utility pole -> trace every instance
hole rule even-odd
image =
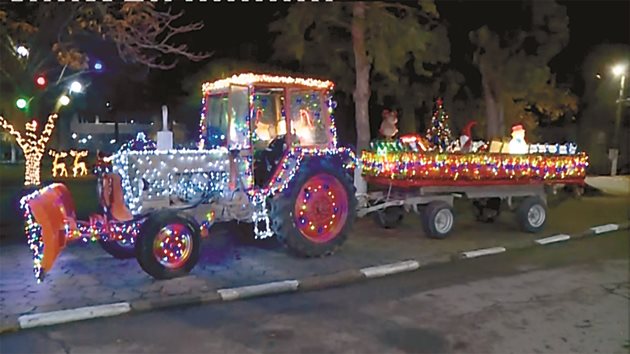
[[[614,128],[612,146],[609,150],[609,158],[611,161],[611,176],[616,176],[619,153],[620,143],[619,139],[621,127],[622,113],[622,109],[624,101],[623,95],[624,93],[626,69],[625,65],[620,64],[613,67],[612,70],[613,75],[617,77],[620,76],[620,85],[618,97],[616,101],[617,107]]]

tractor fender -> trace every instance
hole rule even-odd
[[[129,221],[133,219],[133,216],[127,207],[124,200],[124,192],[122,188],[122,180],[120,175],[116,173],[109,173],[100,178],[97,182],[101,184],[99,199],[101,204],[112,218],[119,221]]]

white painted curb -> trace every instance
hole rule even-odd
[[[605,224],[607,225],[603,225],[592,227],[591,229],[595,234],[599,234],[609,232],[616,231],[619,229],[619,225],[617,224]]]
[[[378,266],[363,268],[359,270],[363,273],[367,278],[374,278],[381,277],[392,274],[411,271],[418,269],[420,265],[418,261],[404,261],[400,262]]]
[[[74,309],[57,311],[28,315],[23,315],[18,318],[21,329],[30,328],[64,323],[94,318],[114,316],[126,313],[131,310],[130,304],[126,302],[119,303],[116,303],[104,305],[84,307]]]
[[[566,241],[571,239],[571,236],[566,234],[560,234],[558,235],[557,235],[545,238],[535,240],[536,244],[544,245],[559,242]]]
[[[217,290],[223,301],[227,301],[256,296],[286,292],[297,291],[299,284],[298,280],[287,280],[268,283],[257,285],[234,288],[222,289]]]
[[[492,247],[494,248],[489,248],[470,251],[464,252],[461,253],[462,258],[474,258],[482,256],[496,254],[501,253],[506,251],[506,248],[502,247]]]

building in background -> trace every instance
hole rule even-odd
[[[64,147],[70,149],[95,151],[98,150],[108,153],[114,152],[122,144],[134,138],[138,133],[142,132],[148,135],[152,129],[155,123],[140,123],[130,118],[123,120],[117,124],[113,122],[104,122],[100,120],[99,116],[95,116],[94,122],[80,119],[76,113],[71,120],[69,129],[70,135],[69,139],[65,139]]]

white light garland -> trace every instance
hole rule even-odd
[[[29,186],[36,186],[40,184],[40,176],[41,160],[45,152],[46,146],[55,127],[56,120],[59,116],[56,114],[50,114],[39,138],[36,134],[37,126],[37,121],[33,120],[25,125],[26,130],[25,133],[26,138],[22,137],[21,133],[14,129],[13,125],[0,116],[0,127],[8,130],[10,134],[14,136],[18,144],[23,151],[26,160],[25,167],[25,178],[24,185]]]
[[[209,92],[228,88],[231,85],[240,85],[247,86],[259,83],[270,84],[293,85],[298,85],[318,89],[332,89],[334,86],[333,82],[320,80],[311,78],[298,78],[282,76],[247,73],[246,74],[234,75],[232,77],[212,82],[207,82],[202,85],[202,92],[205,97]]]
[[[135,215],[142,212],[145,204],[149,205],[153,202],[162,200],[169,204],[168,198],[172,195],[185,199],[202,194],[222,191],[227,187],[229,176],[229,158],[227,149],[223,148],[208,150],[176,150],[160,151],[156,150],[136,151],[123,151],[116,154],[113,159],[113,171],[121,176],[125,203],[130,212]]]

